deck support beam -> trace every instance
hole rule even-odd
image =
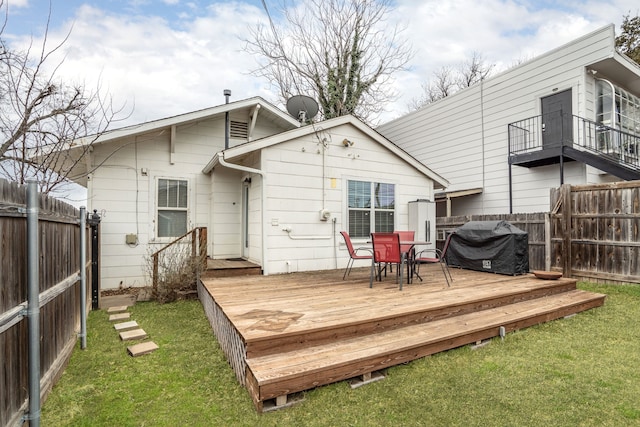
[[[349,382],[351,389],[355,389],[364,385],[382,380],[386,378],[384,374],[380,371],[376,371],[372,372],[366,373],[358,377],[352,378]]]

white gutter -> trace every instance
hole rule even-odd
[[[262,213],[261,230],[262,234],[261,251],[261,260],[263,275],[268,275],[268,266],[266,260],[266,241],[267,239],[266,232],[266,174],[263,170],[248,167],[226,162],[224,158],[224,150],[216,155],[219,164],[225,167],[241,171],[260,175],[262,179],[261,186],[261,207]],[[205,168],[206,169],[210,168],[208,164]]]

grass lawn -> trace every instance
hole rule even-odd
[[[305,392],[305,401],[293,407],[260,415],[256,413],[247,391],[238,384],[215,339],[199,301],[190,301],[167,304],[139,303],[130,309],[132,316],[160,347],[154,353],[135,358],[130,357],[104,311],[91,312],[88,321],[88,348],[83,351],[77,347],[67,369],[43,406],[41,423],[46,426],[455,426],[615,426],[640,425],[640,286],[604,286],[580,283],[579,288],[607,294],[605,305],[568,319],[551,322],[508,334],[504,341],[495,339],[487,346],[477,350],[463,347],[388,369],[386,379],[352,391],[345,381]]]

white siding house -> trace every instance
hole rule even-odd
[[[208,256],[221,259],[241,257],[259,264],[266,274],[345,267],[348,256],[339,235],[340,230],[356,226],[360,232],[369,226],[373,232],[380,227],[372,218],[386,218],[382,226],[392,229],[407,228],[407,202],[417,199],[434,199],[434,188],[443,189],[448,182],[357,119],[345,117],[301,127],[298,121],[260,98],[253,98],[203,110],[112,131],[99,137],[73,172],[76,182],[87,187],[89,213],[95,208],[102,217],[100,228],[100,272],[102,289],[150,285],[148,256],[193,227],[208,227]],[[358,191],[370,184],[370,200],[382,198],[382,206],[359,206],[358,214],[365,218],[349,222],[349,197],[354,195],[352,183],[357,183]],[[83,141],[76,141],[69,150],[70,157],[79,157],[84,152]],[[225,117],[229,113],[230,143],[225,147]]]
[[[240,251],[243,257],[261,265],[265,274],[342,268],[346,265],[348,254],[339,234],[341,230],[348,230],[358,243],[368,240],[370,231],[408,229],[408,202],[420,199],[434,200],[434,188],[443,189],[448,182],[353,116],[344,116],[234,147],[217,154],[202,172],[211,174],[212,186],[214,240],[213,249],[216,255],[217,228],[221,222],[215,216],[225,211],[223,204],[236,203],[243,211],[235,218],[247,218],[240,225],[237,235],[242,236]],[[353,203],[356,196],[367,200],[361,204]],[[360,219],[355,218],[354,209],[361,213]],[[220,195],[221,186],[226,186]]]
[[[549,189],[564,183],[594,183],[639,177],[638,149],[640,130],[640,67],[628,58],[616,52],[614,26],[610,25],[477,84],[378,127],[378,131],[422,162],[427,164],[451,182],[446,192],[437,193],[438,216],[549,211]],[[628,137],[624,157],[622,144],[613,144],[611,139]],[[618,164],[623,157],[629,161],[619,169],[610,156],[617,156]],[[629,118],[620,117],[620,108],[625,109]],[[557,134],[557,141],[551,141],[554,130]]]
[[[299,123],[291,117],[258,97],[177,116],[111,131],[99,137],[73,172],[78,183],[87,187],[88,211],[97,210],[102,216],[100,227],[100,266],[101,288],[108,289],[121,287],[144,286],[149,284],[147,257],[181,234],[197,226],[209,227],[211,216],[211,180],[201,170],[216,153],[225,148],[225,115],[228,111],[231,124],[240,131],[230,133],[229,145],[242,143],[298,127]],[[235,207],[218,215],[223,222],[225,215],[234,215],[241,211]],[[219,249],[223,254],[238,255],[234,250],[221,245]],[[70,154],[84,149],[71,147]],[[239,244],[239,237],[231,242]],[[207,249],[211,253],[212,243]]]

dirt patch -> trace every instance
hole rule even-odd
[[[152,287],[129,287],[127,288],[122,288],[102,290],[101,293],[101,297],[120,296],[130,296],[134,297],[138,301],[147,301],[151,300],[152,292]]]

